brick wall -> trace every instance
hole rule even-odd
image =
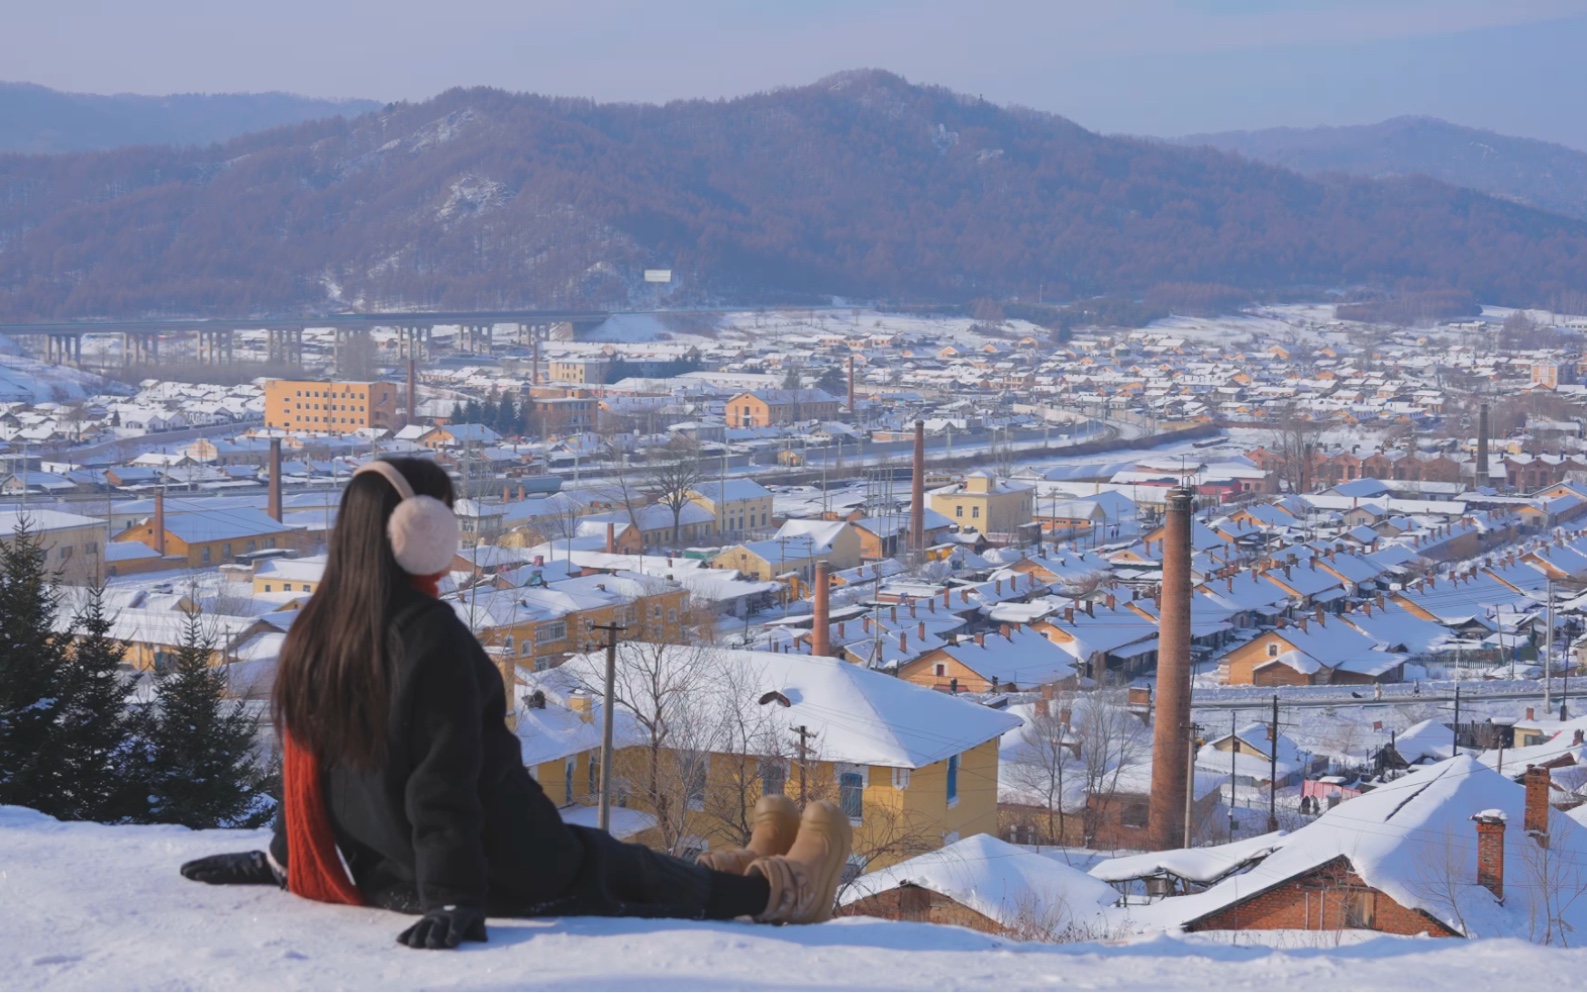
[[[993,920],[937,892],[910,883],[869,896],[839,909],[838,916],[867,916],[896,921],[913,921],[962,926],[991,934],[1009,934],[1009,930]]]
[[[1367,887],[1343,856],[1283,884],[1186,925],[1186,931],[1287,929],[1330,930],[1357,928],[1402,935],[1428,934],[1435,937],[1459,937],[1456,932],[1419,910],[1404,907],[1385,894]]]

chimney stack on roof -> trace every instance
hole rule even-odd
[[[817,656],[831,656],[830,631],[830,591],[829,574],[830,566],[826,560],[816,562],[813,595],[814,614],[812,632],[812,653]]]
[[[281,439],[273,436],[269,442],[269,460],[267,486],[267,514],[278,523],[283,520],[282,478],[282,462]]]
[[[1485,810],[1471,818],[1476,823],[1477,841],[1477,883],[1487,889],[1501,902],[1504,897],[1504,841],[1506,820],[1502,810]]]
[[[1522,780],[1525,790],[1525,807],[1524,830],[1539,841],[1544,847],[1548,845],[1551,777],[1548,768],[1529,765]]]
[[[154,498],[154,509],[153,528],[154,550],[163,557],[166,553],[166,544],[164,490],[163,486],[156,490]]]

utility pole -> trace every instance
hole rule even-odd
[[[1458,737],[1459,739],[1460,705],[1461,701],[1460,694],[1460,686],[1458,681],[1455,686],[1453,731],[1452,738],[1452,750],[1453,754],[1458,756],[1459,752]]]
[[[1545,692],[1544,713],[1552,712],[1551,687],[1554,634],[1554,606],[1553,579],[1551,575],[1547,581],[1547,626],[1545,642],[1544,668],[1545,672],[1544,686]]]
[[[607,632],[606,661],[604,676],[604,685],[598,814],[598,828],[609,833],[612,784],[612,771],[615,703],[614,694],[617,636],[625,627],[615,624],[595,625],[593,629]]]
[[[806,725],[801,724],[792,729],[799,739],[797,747],[799,759],[799,802],[802,809],[807,804],[807,777],[808,739],[815,736],[815,732],[810,731]]]
[[[1237,735],[1237,711],[1231,711],[1231,725],[1230,766],[1231,770],[1230,783],[1229,816],[1229,840],[1233,842],[1236,828],[1236,817],[1235,813],[1236,793],[1237,762],[1239,743]]]
[[[1276,759],[1279,730],[1279,697],[1276,693],[1272,699],[1272,711],[1269,746],[1270,758],[1269,806],[1268,823],[1268,832],[1278,831],[1278,820],[1276,816]]]
[[[1188,848],[1192,846],[1193,824],[1193,810],[1194,806],[1197,746],[1197,733],[1202,730],[1202,725],[1192,722],[1187,727],[1187,748],[1188,756],[1186,777],[1187,781],[1184,814],[1183,847]]]

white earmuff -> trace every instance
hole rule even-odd
[[[396,467],[382,460],[374,460],[360,467],[354,474],[373,473],[382,476],[397,492],[401,499],[388,521],[387,532],[395,560],[402,569],[412,575],[429,576],[448,570],[460,545],[460,529],[455,514],[443,501],[427,495],[416,495],[407,480]]]

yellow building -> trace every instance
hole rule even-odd
[[[811,420],[831,420],[837,417],[841,405],[839,400],[819,388],[769,389],[745,392],[730,398],[726,404],[727,422],[732,427],[765,427]]]
[[[728,538],[737,539],[752,531],[770,529],[773,511],[773,494],[754,480],[732,479],[724,482],[701,483],[689,491],[690,500],[714,517],[713,531],[718,539]]]
[[[322,577],[326,561],[325,555],[306,558],[291,559],[287,558],[270,559],[259,564],[252,577],[253,591],[258,594],[294,593],[312,594],[317,588]]]
[[[265,387],[265,426],[282,430],[342,434],[366,428],[393,430],[399,427],[398,416],[399,386],[389,382],[354,382],[269,380]]]
[[[948,518],[963,529],[974,529],[982,533],[1009,534],[1033,519],[1033,491],[1029,485],[996,479],[989,471],[979,470],[968,474],[962,482],[930,492],[928,496],[930,508]]]
[[[747,836],[748,816],[761,795],[781,792],[797,800],[831,799],[848,813],[855,832],[853,870],[882,867],[970,835],[997,831],[998,738],[1020,724],[1019,718],[836,660],[789,654],[626,642],[619,645],[617,687],[626,710],[643,715],[658,703],[645,687],[689,687],[687,697],[667,698],[677,719],[651,762],[653,740],[640,726],[633,731],[639,738],[614,755],[614,778],[622,783],[625,804],[652,814],[657,823],[639,839],[677,854],[741,845]],[[575,692],[599,692],[606,656],[597,652],[576,656],[555,671],[530,675],[534,686],[554,701],[571,701]],[[732,728],[732,734],[710,734],[699,751],[687,748],[699,728]]]
[[[549,375],[552,382],[580,385],[604,384],[612,363],[611,358],[606,356],[598,357],[576,357],[554,358],[549,361]]]
[[[162,524],[158,515],[130,527],[115,536],[115,542],[140,542],[167,557],[182,557],[190,567],[201,568],[221,565],[234,560],[237,555],[268,549],[300,549],[305,540],[301,531],[278,522],[259,510],[236,509],[211,513],[199,511],[165,516]]]
[[[447,601],[487,649],[514,658],[518,665],[536,670],[551,669],[573,653],[592,651],[604,644],[608,635],[599,626],[620,625],[625,637],[644,637],[665,641],[684,641],[689,620],[689,595],[685,588],[653,577],[594,575],[533,587],[470,590]]]
[[[45,509],[0,512],[0,547],[9,546],[15,539],[16,532],[24,521],[29,532],[37,538],[45,556],[45,568],[52,572],[59,572],[64,582],[75,583],[103,580],[107,575],[103,561],[106,531],[105,521],[81,515]]]

